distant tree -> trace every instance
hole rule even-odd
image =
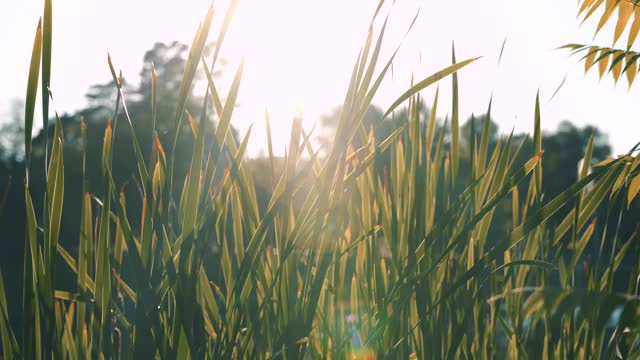
[[[470,161],[471,157],[471,148],[472,144],[476,148],[476,152],[480,150],[480,146],[487,118],[487,114],[482,114],[480,115],[473,115],[467,119],[460,129],[462,150],[463,152],[461,161]],[[488,125],[489,125],[487,137],[487,156],[493,153],[494,150],[499,138],[499,128],[496,122],[490,117]],[[466,168],[463,165],[462,168]],[[461,174],[463,177],[465,174]]]
[[[19,99],[12,99],[10,102],[10,112],[8,121],[3,124],[0,128],[0,156],[6,160],[13,159],[11,160],[22,161],[24,154],[24,150],[23,146],[24,140],[24,101]]]
[[[483,134],[483,130],[485,125],[486,119],[486,114],[482,114],[480,115],[473,115],[467,119],[465,123],[461,126],[461,132],[464,136],[464,141],[470,144],[471,140],[472,130],[473,127],[475,129],[475,133],[476,141],[480,141]],[[488,139],[490,143],[495,143],[499,137],[499,127],[497,123],[491,118],[489,120],[489,126]]]
[[[542,138],[542,147],[544,152],[542,156],[542,189],[543,201],[547,203],[578,181],[578,163],[583,159],[590,137],[594,136],[593,155],[592,164],[605,159],[610,155],[611,151],[607,136],[599,129],[590,125],[578,127],[567,121],[562,121],[555,131],[544,132]],[[519,156],[516,160],[518,167],[530,159],[533,153],[533,143],[531,137],[521,134],[515,134],[511,151],[515,151],[518,147],[523,146]],[[554,229],[567,215],[572,208],[564,207],[554,214],[547,222],[549,229]],[[597,211],[595,216],[600,219],[596,233],[602,229],[608,203],[604,202]],[[530,181],[524,181],[520,187],[521,202],[525,199]],[[505,221],[505,228],[509,229],[510,216]],[[510,209],[504,213],[510,214]]]
[[[587,147],[590,137],[594,136],[593,157],[594,161],[598,162],[607,158],[612,151],[605,134],[595,127],[591,126],[587,126],[579,128],[567,121],[563,121],[559,125],[556,132],[543,136],[543,148],[545,152],[543,156],[543,182],[545,189],[545,196],[551,198],[556,196],[571,185],[577,181],[578,171],[578,164],[583,157]]]
[[[108,119],[114,115],[116,96],[116,87],[112,80],[89,87],[86,95],[87,106],[72,114],[62,114],[61,119],[65,140],[64,148],[65,176],[64,204],[60,235],[60,244],[75,257],[77,253],[82,189],[99,196],[104,189],[101,174],[101,156],[104,132]],[[7,244],[0,255],[0,267],[5,274],[16,274],[5,281],[10,291],[10,313],[20,313],[22,268],[25,223],[24,190],[22,180],[24,176],[23,147],[23,102],[14,101],[11,108],[10,120],[0,127],[0,233]],[[177,42],[167,44],[157,43],[145,53],[140,84],[129,83],[125,77],[124,91],[127,108],[145,160],[150,161],[152,148],[151,85],[151,63],[153,62],[157,77],[157,117],[156,128],[166,153],[170,154],[175,126],[177,96],[186,63],[187,47]],[[127,211],[131,215],[131,227],[138,228],[141,211],[140,184],[136,183],[137,164],[133,155],[132,134],[121,107],[118,118],[111,121],[118,124],[114,134],[115,142],[112,174],[117,189],[125,192]],[[53,126],[42,130],[33,139],[30,176],[30,186],[37,217],[41,216],[46,175],[44,171],[44,138],[53,136]],[[191,158],[194,138],[187,116],[183,114],[176,153],[175,171],[177,179],[184,179],[190,163],[180,159]],[[73,291],[75,286],[74,276],[63,260],[59,259],[56,283],[57,288]],[[186,109],[198,123],[205,96],[192,89],[188,95]],[[213,125],[216,119],[214,110],[208,108],[205,161],[214,151]],[[85,119],[87,136],[85,180],[83,184],[81,118]],[[179,192],[184,184],[175,183],[174,189]],[[203,80],[203,71],[196,75],[196,79]],[[213,76],[220,76],[221,67]],[[237,139],[236,131],[232,129],[232,135]],[[21,324],[14,324],[14,329],[19,329]],[[11,319],[21,319],[19,315]]]
[[[380,144],[392,134],[395,130],[408,123],[409,119],[408,109],[404,108],[395,112],[384,119],[382,119],[384,112],[380,107],[373,105],[367,109],[362,119],[353,119],[353,121],[362,121],[365,129],[369,129],[373,131],[375,144]],[[342,109],[339,105],[319,118],[319,124],[321,125],[320,134],[315,139],[324,150],[330,150],[336,137],[336,132]],[[423,130],[424,130],[429,119],[429,110],[423,101],[419,101],[418,105],[419,111],[418,111]],[[388,151],[379,155],[376,161],[376,167],[382,173],[383,169],[390,162],[390,152]],[[353,138],[352,146],[355,150],[364,145],[362,141],[363,135],[367,136],[370,134],[356,134]],[[438,121],[437,132],[442,125],[442,121]]]
[[[167,154],[171,154],[174,139],[178,96],[189,48],[180,42],[164,43],[157,42],[144,55],[139,84],[133,85],[127,82],[125,77],[124,90],[125,99],[134,130],[145,159],[150,159],[154,127]],[[112,116],[116,98],[115,84],[111,81],[92,86],[87,93],[88,106],[74,114],[67,116],[69,125],[65,129],[68,141],[78,143],[79,133],[79,119],[84,118],[87,124],[88,156],[95,159],[100,156],[103,132],[107,119]],[[204,102],[204,94],[195,93],[194,88],[198,87],[198,80],[204,80],[204,70],[200,67],[188,96],[179,131],[178,146],[175,150],[176,161],[174,169],[177,176],[185,173],[188,169],[189,163],[178,160],[191,154],[194,138],[186,112],[190,113],[195,122],[199,121]],[[135,184],[130,182],[137,170],[137,165],[131,156],[134,150],[131,139],[131,133],[124,112],[120,111],[114,136],[120,139],[114,154],[114,159],[129,159],[114,164],[113,174],[116,184],[125,184],[135,189]],[[211,149],[214,142],[212,131],[217,116],[209,104],[207,112],[207,149]],[[156,117],[154,125],[152,116],[152,67],[156,75]],[[98,162],[89,165],[97,168],[88,170],[89,174],[98,174]],[[97,191],[102,187],[99,182],[100,176],[95,176],[97,184],[90,188]],[[231,128],[233,138],[238,141],[236,130]],[[218,77],[223,69],[213,72],[213,77]],[[205,54],[210,52],[211,44],[205,48]],[[95,180],[89,180],[90,186]],[[178,188],[183,184],[174,184]]]
[[[342,106],[338,106],[320,117],[319,122],[321,126],[320,133],[316,138],[316,140],[322,148],[328,151],[330,150],[336,137],[336,133],[342,110]],[[362,120],[366,128],[373,126],[382,118],[383,110],[375,105],[371,105],[367,110]],[[356,144],[360,144],[359,137],[355,137]],[[359,119],[354,119],[352,120],[356,121]]]

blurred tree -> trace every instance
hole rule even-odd
[[[462,126],[460,131],[463,136],[463,140],[467,147],[471,145],[472,128],[474,129],[475,135],[475,142],[478,143],[483,135],[483,130],[487,117],[486,113],[478,116],[473,115],[467,119],[467,120]],[[495,144],[499,137],[499,128],[496,122],[490,117],[489,121],[488,144]]]
[[[174,139],[177,102],[189,47],[181,43],[173,42],[168,44],[157,42],[144,55],[139,85],[131,85],[125,80],[124,93],[127,106],[137,138],[145,160],[150,158],[154,127],[167,154],[171,153]],[[77,120],[83,117],[87,123],[88,149],[88,158],[99,159],[105,122],[113,113],[116,97],[116,91],[113,81],[92,86],[87,94],[88,107],[69,117],[76,120],[76,125],[71,125],[64,131],[74,133],[68,141],[79,138]],[[130,181],[136,179],[137,165],[130,155],[133,154],[132,135],[122,110],[116,122],[121,123],[116,126],[114,135],[118,140],[119,147],[114,148],[114,158],[131,160],[114,163],[113,174],[116,184],[126,184],[135,189]],[[174,170],[178,179],[188,171],[189,163],[178,160],[191,154],[194,138],[187,115],[182,114],[182,121],[175,153],[176,159]],[[195,121],[199,121],[204,102],[204,91],[200,93],[195,92],[204,76],[204,70],[200,67],[188,96],[184,111],[190,113]],[[212,135],[216,115],[210,104],[207,109],[207,134],[205,148],[211,150],[215,140]],[[156,75],[156,117],[154,125],[152,116],[152,68]],[[88,179],[91,191],[98,191],[102,188],[99,175],[93,179]],[[99,174],[99,162],[88,164],[89,167],[95,167],[88,170],[88,174]],[[236,130],[232,127],[231,132],[237,144],[238,139]],[[219,77],[223,69],[213,72],[213,77]],[[205,55],[209,53],[212,45],[205,47]],[[183,184],[174,184],[178,188]]]
[[[555,133],[543,135],[543,148],[545,152],[543,156],[543,164],[544,168],[543,177],[543,182],[545,190],[545,197],[549,199],[555,197],[572,184],[577,181],[578,171],[578,164],[583,157],[587,147],[590,137],[594,136],[593,155],[594,163],[604,160],[610,155],[611,151],[606,135],[594,126],[587,126],[579,128],[567,121],[563,121],[559,125]]]
[[[543,197],[545,201],[549,201],[561,193],[578,180],[578,163],[582,160],[591,136],[594,137],[592,157],[593,164],[605,159],[610,155],[611,151],[607,136],[599,129],[590,125],[578,127],[566,120],[560,123],[555,132],[544,132],[542,138],[542,147],[544,151],[542,158],[543,178]],[[524,142],[523,148],[517,160],[518,164],[523,164],[533,155],[533,146],[532,139],[528,136],[520,134],[514,136],[513,151]],[[551,226],[557,225],[570,209],[566,208],[557,212],[549,221]],[[528,182],[524,182],[519,195],[525,197],[527,189]]]
[[[3,124],[0,128],[0,156],[6,160],[21,161],[24,155],[24,149],[23,145],[24,141],[24,101],[19,99],[12,99],[10,102],[10,112],[8,121]]]
[[[86,94],[87,106],[73,114],[62,114],[61,119],[64,131],[65,183],[63,213],[60,234],[60,245],[76,257],[77,251],[82,194],[83,189],[95,195],[103,192],[101,158],[104,131],[108,120],[114,113],[116,97],[116,87],[112,80],[105,83],[91,86]],[[0,266],[4,274],[14,274],[5,279],[8,292],[11,316],[15,331],[21,327],[15,322],[20,319],[21,287],[25,221],[24,192],[22,181],[24,177],[23,148],[23,103],[16,101],[12,104],[11,119],[0,128],[0,233],[6,245],[0,255]],[[173,143],[177,98],[186,61],[188,47],[178,42],[168,44],[157,43],[145,53],[140,83],[136,85],[125,81],[123,92],[134,130],[145,160],[149,161],[152,149],[151,82],[151,62],[153,62],[157,78],[157,129],[162,144],[168,156]],[[112,122],[117,124],[114,135],[114,159],[112,173],[117,188],[125,192],[127,199],[127,211],[131,214],[141,214],[141,201],[140,184],[136,184],[137,164],[133,155],[132,134],[121,106],[118,118]],[[42,214],[43,191],[45,186],[44,159],[44,138],[53,136],[53,125],[33,138],[30,186],[37,217]],[[177,179],[184,179],[190,163],[179,159],[189,158],[193,148],[194,136],[187,117],[183,116],[176,152],[175,172]],[[74,275],[62,259],[58,259],[56,278],[57,288],[74,291],[76,284]],[[186,109],[198,122],[204,102],[204,91],[197,93],[198,82],[196,80],[187,98]],[[207,131],[205,147],[205,160],[215,151],[213,132],[215,113],[210,107],[207,112]],[[81,118],[85,119],[87,140],[86,157],[86,181],[83,185]],[[130,217],[134,228],[138,226],[140,217],[135,215]],[[204,71],[200,68],[195,80],[204,78]],[[183,183],[175,183],[175,191],[181,190]],[[231,131],[237,143],[237,133],[232,127]],[[220,68],[213,76],[219,76],[224,69]]]
[[[395,130],[408,123],[409,117],[408,109],[404,108],[395,112],[381,121],[384,111],[378,106],[372,105],[367,109],[362,120],[365,126],[364,128],[373,130],[375,144],[380,144],[392,134]],[[333,109],[328,113],[321,116],[319,122],[321,126],[320,133],[315,139],[324,151],[330,150],[333,145],[333,141],[337,138],[335,133],[340,119],[342,108],[339,106]],[[390,160],[390,152],[388,151],[379,155],[374,163],[379,174],[384,173],[384,168],[389,166]],[[424,131],[429,118],[429,110],[425,103],[420,98],[418,101],[418,114]],[[363,140],[368,138],[369,134],[355,134],[352,144],[353,149],[357,149],[364,145]],[[442,125],[442,121],[438,121],[436,132],[440,131]]]
[[[323,150],[328,151],[330,150],[336,137],[336,132],[342,111],[342,107],[338,106],[320,117],[319,122],[321,126],[320,133],[316,138],[316,140]],[[362,120],[367,128],[374,126],[382,117],[383,113],[382,109],[372,104],[367,110]],[[354,140],[355,142],[354,147],[358,147],[361,146],[360,138],[357,135]],[[376,135],[385,131],[378,131]]]

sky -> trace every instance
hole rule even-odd
[[[388,13],[389,20],[380,60],[383,64],[401,42],[402,46],[394,62],[393,73],[387,76],[373,102],[385,109],[409,87],[412,76],[419,80],[449,65],[454,42],[458,61],[483,56],[459,72],[461,119],[485,112],[493,94],[492,115],[503,132],[532,132],[535,97],[540,92],[543,129],[552,132],[563,119],[578,125],[594,124],[607,134],[616,154],[626,152],[640,139],[636,115],[640,113],[638,84],[628,89],[625,80],[616,85],[611,78],[599,80],[595,72],[584,75],[582,63],[558,47],[568,43],[609,45],[612,37],[609,28],[593,39],[594,22],[579,26],[576,0],[461,0],[455,1],[423,0],[388,0],[376,25],[376,32]],[[228,62],[228,76],[218,84],[220,93],[228,92],[229,80],[241,58],[246,62],[239,98],[240,107],[234,112],[233,124],[243,134],[253,124],[249,152],[254,155],[262,154],[266,143],[264,112],[269,111],[276,149],[284,150],[293,116],[300,114],[308,131],[323,113],[342,103],[354,61],[365,37],[377,0],[326,0],[321,2],[304,0],[241,0],[221,54]],[[52,106],[60,113],[76,111],[86,105],[84,96],[89,86],[109,81],[110,75],[106,60],[108,53],[129,82],[137,82],[144,52],[156,42],[177,40],[189,44],[210,3],[205,0],[110,0],[53,0]],[[44,0],[0,1],[0,31],[3,49],[0,58],[0,119],[8,117],[11,101],[24,97],[33,37]],[[447,78],[438,84],[440,92],[439,116],[444,117],[450,110],[451,80]],[[214,28],[209,38],[215,38],[228,0],[215,1]],[[421,92],[429,104],[436,91],[434,86]],[[402,41],[408,26],[418,10],[420,14],[408,36]],[[504,52],[499,63],[500,50],[506,38]],[[552,99],[553,94],[566,77],[564,84]]]

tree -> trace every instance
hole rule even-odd
[[[324,150],[329,151],[333,145],[334,140],[336,137],[336,131],[341,114],[342,108],[340,107],[336,107],[328,113],[321,116],[318,123],[321,125],[320,133],[316,138],[317,141]],[[362,120],[367,128],[375,125],[381,118],[383,114],[383,110],[375,105],[371,105],[367,110]],[[358,144],[361,142],[355,140]]]
[[[471,152],[471,147],[473,143],[476,148],[479,148],[485,131],[485,126],[488,126],[487,141],[487,147],[488,153],[492,153],[499,138],[499,128],[496,122],[491,118],[487,119],[487,114],[483,114],[478,116],[472,115],[462,126],[460,130],[462,137],[463,148],[466,150],[468,157]],[[476,134],[474,138],[472,138],[472,134]]]
[[[86,191],[99,198],[104,190],[101,159],[104,133],[109,118],[113,116],[116,100],[116,87],[112,80],[104,83],[91,86],[86,93],[87,106],[73,114],[64,114],[60,117],[64,132],[64,162],[71,165],[64,168],[65,187],[59,244],[77,258],[82,192]],[[161,142],[167,154],[172,146],[175,123],[177,96],[186,62],[187,47],[177,42],[167,44],[157,43],[145,53],[140,85],[131,84],[125,81],[124,94],[132,124],[145,160],[150,159],[152,148],[151,84],[151,63],[153,62],[157,78],[157,112],[156,127]],[[0,268],[7,273],[16,274],[5,281],[9,289],[20,289],[25,233],[25,218],[24,187],[21,180],[24,176],[23,141],[24,103],[16,100],[12,103],[11,120],[0,128],[0,216],[0,235],[7,240],[0,257]],[[133,156],[132,133],[121,110],[118,116],[112,123],[118,122],[114,136],[118,145],[113,148],[114,158],[112,173],[116,188],[126,194],[127,212],[138,216],[131,216],[131,225],[133,229],[139,227],[142,202],[139,192],[140,184],[136,184],[137,163]],[[41,131],[32,141],[30,188],[37,217],[42,216],[43,198],[39,195],[44,192],[47,177],[44,171],[44,149],[46,137],[52,138],[54,121],[50,121],[51,126]],[[180,159],[190,159],[194,141],[194,136],[188,121],[183,118],[176,154],[175,172],[177,178],[184,179],[190,163]],[[57,264],[56,283],[57,288],[73,290],[75,286],[74,275],[60,257]],[[197,121],[204,100],[203,95],[192,91],[188,97],[186,108]],[[208,111],[206,144],[205,149],[211,153],[215,147],[213,138],[214,111]],[[20,313],[21,291],[12,291],[9,296],[10,313]],[[83,155],[81,119],[84,119],[86,132],[86,162],[83,170]],[[22,324],[14,322],[14,329],[19,329]],[[175,189],[181,188],[183,183],[175,183]],[[237,141],[235,130],[231,128],[232,134]],[[16,321],[20,316],[11,317]]]
[[[23,143],[24,139],[24,119],[23,117],[24,101],[17,99],[13,99],[10,103],[10,117],[8,121],[0,127],[0,156],[7,160],[14,160],[18,161],[22,159],[24,155]]]
[[[578,180],[578,165],[584,154],[591,136],[594,138],[593,155],[593,159],[596,163],[605,159],[611,154],[611,148],[606,137],[600,130],[592,126],[586,126],[582,128],[577,127],[568,121],[563,121],[559,125],[555,133],[548,134],[543,137],[543,148],[545,152],[543,156],[543,161],[545,172],[543,178],[543,183],[546,188],[545,196],[555,197]],[[558,176],[558,174],[563,174],[563,176]]]
[[[374,134],[377,144],[384,140],[395,130],[409,122],[409,109],[406,107],[397,110],[383,119],[384,110],[376,105],[369,106],[362,119],[354,119],[354,121],[362,121],[365,128],[374,130]],[[335,134],[341,114],[342,108],[338,106],[320,117],[319,122],[322,127],[321,134],[315,138],[322,146],[328,149],[333,145],[333,141],[336,137]],[[423,99],[418,97],[417,103],[418,115],[423,128],[429,119],[430,111]],[[356,133],[353,146],[355,147],[362,146]]]

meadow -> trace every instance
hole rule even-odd
[[[389,74],[394,58],[379,57],[386,27],[379,25],[381,1],[355,63],[330,147],[318,150],[311,131],[295,118],[284,158],[274,155],[269,120],[266,116],[268,155],[262,175],[270,185],[267,202],[261,206],[255,182],[256,163],[246,157],[247,144],[257,135],[249,131],[236,139],[231,130],[244,68],[239,64],[228,88],[221,88],[213,74],[218,69],[227,28],[234,12],[231,5],[218,34],[211,34],[214,6],[205,16],[188,52],[168,135],[159,136],[155,118],[160,117],[155,70],[151,71],[150,127],[143,133],[130,113],[122,74],[108,60],[116,99],[100,126],[101,154],[87,154],[87,123],[80,123],[80,157],[66,157],[68,127],[49,106],[48,86],[51,77],[52,3],[46,0],[44,15],[35,32],[25,105],[25,234],[24,247],[21,332],[12,330],[6,286],[7,273],[0,273],[0,331],[3,359],[57,358],[270,359],[608,358],[640,358],[640,302],[637,294],[640,271],[636,233],[620,232],[622,219],[640,189],[638,145],[624,155],[594,163],[592,138],[586,148],[577,181],[553,198],[542,191],[545,156],[541,126],[543,109],[538,98],[532,99],[532,138],[500,137],[494,144],[490,140],[490,102],[486,116],[471,122],[471,132],[464,132],[459,119],[458,70],[475,65],[476,58],[458,60],[452,48],[451,65],[415,81],[373,122],[364,120],[378,88]],[[89,162],[99,169],[99,181],[82,190],[73,251],[61,245],[60,231],[68,189],[68,169],[80,169],[86,185]],[[113,176],[115,147],[130,147],[135,191],[125,192],[123,182]],[[41,103],[45,129],[43,161],[33,161],[32,134],[38,97]],[[205,71],[207,91],[197,112],[185,111],[198,69]],[[441,81],[451,81],[453,92],[425,99],[419,93]],[[74,286],[59,286],[56,275],[62,271],[72,271]],[[439,97],[451,96],[451,109],[438,108]],[[626,257],[634,267],[620,276],[620,266]],[[30,186],[39,175],[44,188]],[[596,257],[585,257],[587,249],[596,248]]]

